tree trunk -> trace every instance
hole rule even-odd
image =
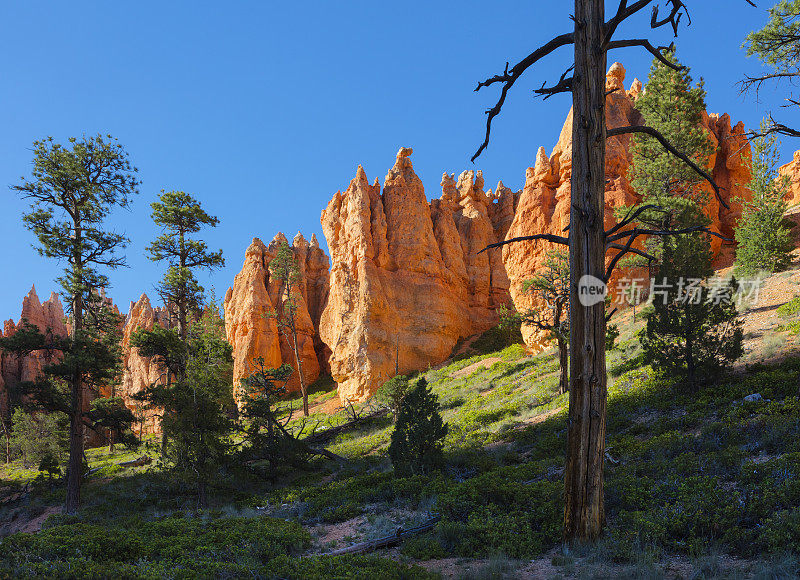
[[[559,367],[560,371],[559,388],[559,394],[563,394],[569,391],[569,354],[567,342],[563,336],[559,335],[557,339],[559,354]]]
[[[605,170],[605,85],[606,55],[603,49],[604,31],[604,0],[575,0],[575,60],[573,98],[573,132],[570,227],[569,237],[571,283],[570,334],[570,370],[571,380],[568,429],[568,443],[565,476],[564,540],[593,540],[600,535],[604,523],[603,470],[606,424],[605,301],[586,307],[579,302],[578,282],[585,274],[603,280],[605,271],[604,212]]]
[[[305,380],[299,355],[299,348],[297,338],[297,333],[293,323],[292,326],[291,331],[293,342],[293,346],[300,383],[303,403],[303,410],[304,416],[309,416],[308,395]]]
[[[693,337],[690,329],[688,327],[685,338],[685,353],[687,368],[687,379],[690,392],[697,392],[695,362],[693,354]]]
[[[81,369],[76,365],[73,376],[72,385],[70,421],[69,454],[67,473],[67,483],[65,507],[65,513],[70,514],[76,513],[80,505],[80,491],[83,474],[84,439],[83,408],[83,388],[81,378]],[[73,346],[82,331],[83,315],[83,297],[80,291],[73,296]],[[78,276],[82,276],[81,270],[82,266],[80,251],[76,250],[73,272]],[[81,248],[81,230],[80,223],[76,221],[75,226],[75,248]]]

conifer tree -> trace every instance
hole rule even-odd
[[[155,262],[165,262],[168,268],[158,286],[158,290],[167,309],[175,318],[175,332],[183,348],[175,348],[176,344],[168,345],[170,339],[164,335],[160,336],[162,350],[161,355],[165,363],[167,386],[171,385],[173,380],[182,381],[186,378],[188,359],[188,338],[190,318],[200,313],[204,298],[204,290],[195,276],[195,271],[199,269],[213,270],[225,266],[221,250],[215,252],[209,251],[206,242],[189,237],[199,232],[206,226],[215,227],[219,222],[218,218],[207,213],[193,196],[181,191],[162,191],[158,201],[151,203],[153,221],[165,231],[146,248],[149,259]],[[162,429],[162,451],[166,451],[168,429]]]
[[[720,279],[708,279],[713,274],[710,251],[700,254],[685,237],[664,239],[662,262],[658,270],[657,283],[651,296],[654,310],[648,316],[646,328],[641,338],[644,355],[656,373],[665,378],[679,378],[691,391],[697,391],[702,384],[712,381],[726,366],[743,355],[743,334],[735,303],[737,284],[734,278],[726,282]]]
[[[163,234],[155,239],[146,249],[149,258],[156,262],[166,262],[167,270],[159,285],[159,291],[167,307],[176,310],[178,334],[182,341],[186,341],[190,314],[199,312],[203,302],[204,289],[197,280],[194,272],[199,269],[213,270],[225,266],[222,251],[210,252],[205,241],[193,239],[189,236],[198,232],[205,226],[215,227],[219,222],[217,217],[209,215],[195,198],[182,191],[162,191],[159,201],[152,203],[152,220],[164,230]]]
[[[426,473],[441,464],[443,441],[448,431],[448,427],[443,421],[439,411],[438,396],[434,394],[423,376],[404,397],[391,439],[388,453],[396,473],[403,476]]]
[[[747,35],[743,46],[746,50],[747,56],[757,56],[763,65],[772,70],[755,76],[746,75],[741,84],[742,92],[753,90],[757,95],[765,83],[786,83],[792,87],[800,74],[800,0],[779,0],[769,11],[769,20],[764,27]],[[760,135],[778,134],[793,137],[800,137],[800,130],[775,120],[770,114],[760,131]],[[787,98],[787,107],[797,107],[799,103],[795,95],[791,91]]]
[[[185,343],[174,329],[154,328],[150,331],[140,329],[133,335],[132,342],[143,356],[155,357],[158,362],[173,372],[176,379],[169,384],[156,383],[147,387],[138,397],[147,402],[148,407],[162,409],[162,426],[168,443],[163,450],[162,460],[171,467],[176,477],[196,485],[198,508],[208,507],[207,487],[228,450],[228,438],[235,426],[231,418],[235,407],[232,394],[232,349],[224,336],[224,325],[217,304],[210,302],[201,318],[190,325]]]
[[[281,299],[277,307],[276,321],[284,337],[288,340],[294,354],[296,368],[300,384],[304,416],[309,416],[307,387],[301,361],[298,339],[298,323],[300,302],[302,298],[298,285],[301,281],[300,271],[293,251],[286,240],[282,240],[278,247],[277,255],[269,264],[270,272],[273,278],[281,282],[282,286],[280,293]]]
[[[790,230],[785,224],[783,216],[789,206],[784,198],[788,188],[788,176],[780,177],[777,171],[778,151],[775,135],[758,137],[753,142],[750,189],[752,195],[751,200],[739,200],[742,204],[742,216],[735,230],[735,237],[737,242],[736,259],[737,272],[742,275],[751,276],[761,272],[775,272],[785,269],[790,262],[793,247]],[[762,133],[767,131],[769,123],[762,123],[761,129]]]
[[[559,394],[569,392],[569,316],[570,282],[569,255],[564,251],[551,251],[546,257],[543,271],[523,284],[523,291],[532,294],[543,303],[543,307],[534,308],[519,314],[523,324],[530,324],[547,333],[556,341],[559,354],[559,365],[560,371]]]
[[[108,278],[99,268],[113,269],[125,264],[125,259],[117,253],[126,247],[128,240],[122,235],[104,229],[104,223],[113,209],[128,206],[133,194],[138,193],[138,181],[125,149],[111,136],[98,135],[93,137],[71,138],[66,146],[55,142],[52,136],[33,143],[34,156],[31,177],[12,187],[23,198],[31,201],[30,211],[23,216],[24,223],[37,237],[39,244],[35,246],[40,255],[68,264],[60,281],[72,323],[71,346],[62,345],[70,355],[61,368],[69,393],[70,442],[65,513],[75,513],[79,507],[84,443],[84,383],[90,376],[98,380],[106,373],[98,364],[108,359],[87,331],[86,317],[102,310],[101,290],[108,287]],[[93,350],[100,358],[91,358]]]
[[[659,141],[647,134],[633,136],[632,145],[633,161],[630,171],[631,184],[643,199],[632,211],[643,210],[638,219],[641,224],[662,230],[709,225],[711,220],[702,212],[708,201],[708,195],[701,186],[703,178],[683,161],[664,149]],[[706,94],[702,82],[693,87],[689,69],[685,67],[677,69],[666,66],[661,60],[654,58],[644,92],[637,100],[635,106],[642,115],[647,126],[653,127],[701,168],[707,166],[713,147],[701,123]],[[709,246],[708,235],[698,232],[689,235],[688,246],[697,247],[700,254],[706,252]],[[644,242],[648,253],[659,260],[666,238],[653,237]],[[675,65],[679,64],[673,53],[666,53],[664,57]],[[634,257],[629,263],[641,264],[640,257]]]

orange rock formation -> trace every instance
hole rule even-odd
[[[572,114],[570,110],[558,141],[549,159],[543,147],[538,150],[535,167],[527,170],[525,183],[513,221],[508,232],[508,238],[545,233],[565,235],[564,230],[569,223],[572,138]],[[741,214],[741,207],[734,199],[749,196],[745,186],[749,180],[750,147],[744,135],[744,125],[740,123],[732,128],[729,116],[704,115],[702,122],[716,151],[711,157],[707,168],[721,189],[721,194],[731,207],[726,210],[711,193],[707,212],[712,221],[712,229],[732,239],[734,226]],[[605,228],[616,225],[615,208],[637,203],[642,199],[633,189],[628,179],[628,172],[632,159],[630,134],[608,138],[606,157]],[[511,283],[510,291],[518,311],[535,307],[535,299],[522,292],[522,285],[542,266],[546,253],[556,246],[548,242],[535,241],[510,244],[503,247],[503,261]],[[614,63],[607,74],[606,91],[612,91],[605,102],[608,128],[644,124],[641,115],[634,107],[635,100],[642,91],[642,84],[635,79],[629,91],[624,90],[625,71],[621,64]],[[718,268],[729,265],[733,257],[733,247],[717,238],[711,238]],[[536,348],[541,346],[541,336],[533,328],[522,328],[527,345]],[[618,271],[610,285],[612,289],[622,272]],[[608,261],[615,254],[612,250],[608,255]]]
[[[507,278],[498,251],[479,253],[486,245],[503,238],[514,211],[516,195],[500,184],[496,193],[484,193],[482,173],[463,172],[458,180],[447,174],[442,178],[442,197],[429,203],[422,183],[413,170],[409,148],[401,148],[384,181],[383,192],[377,179],[371,186],[361,166],[345,192],[337,192],[320,217],[332,258],[330,296],[320,324],[320,337],[332,350],[330,368],[342,401],[363,401],[396,372],[405,373],[444,361],[458,340],[492,327],[498,320],[497,307],[510,303]]]
[[[38,297],[35,287],[32,287],[28,294],[23,300],[21,316],[18,325],[11,320],[6,320],[0,336],[12,336],[25,321],[37,327],[43,332],[50,330],[56,336],[65,337],[68,333],[63,308],[57,293],[52,293],[49,299],[42,303]],[[44,365],[52,362],[48,354],[43,351],[34,351],[29,355],[18,359],[13,355],[4,352],[0,358],[0,411],[5,417],[8,407],[8,395],[7,388],[26,381],[33,381],[40,375]]]
[[[145,435],[160,432],[160,428],[157,411],[151,410],[144,410],[141,403],[131,397],[151,385],[166,380],[163,369],[149,357],[141,356],[136,348],[131,346],[131,335],[139,329],[150,330],[156,325],[169,327],[167,311],[162,307],[153,308],[146,294],[142,294],[137,302],[131,302],[124,326],[121,346],[123,357],[123,374],[119,392],[114,394],[122,397],[124,402],[135,414],[141,418],[141,422],[135,427],[135,433]]]
[[[233,286],[226,293],[224,304],[227,337],[233,348],[234,360],[234,398],[240,400],[239,381],[253,372],[253,359],[262,356],[267,367],[276,367],[285,362],[296,368],[294,353],[288,333],[280,332],[276,317],[281,310],[285,292],[284,284],[271,276],[269,264],[276,257],[279,243],[287,242],[280,232],[267,247],[260,239],[255,238],[247,249],[242,270],[235,278]],[[329,353],[318,337],[319,321],[327,300],[328,290],[328,258],[320,248],[315,236],[308,242],[299,232],[291,245],[300,271],[300,283],[296,289],[298,298],[297,323],[299,353],[305,380],[308,385],[317,379]],[[299,390],[299,375],[295,371],[286,387],[290,390]]]

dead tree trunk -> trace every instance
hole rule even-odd
[[[600,535],[604,521],[603,482],[603,464],[606,429],[606,369],[604,346],[606,324],[603,301],[585,307],[580,300],[578,282],[587,275],[602,281],[605,277],[604,197],[605,185],[605,92],[606,52],[604,48],[604,0],[575,0],[575,57],[573,104],[573,132],[570,227],[569,238],[571,285],[570,334],[570,373],[571,381],[569,411],[567,457],[565,473],[564,539],[594,539]]]

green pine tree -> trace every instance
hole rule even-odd
[[[396,473],[402,476],[427,473],[441,464],[443,441],[448,431],[448,427],[443,421],[439,411],[438,396],[434,394],[424,378],[420,378],[411,390],[404,397],[391,438],[388,453]]]
[[[284,238],[279,244],[276,256],[270,263],[269,267],[272,279],[280,282],[282,287],[280,291],[281,300],[277,307],[275,318],[279,329],[289,343],[294,355],[296,370],[298,374],[302,396],[303,414],[308,417],[309,412],[307,387],[303,371],[298,338],[299,309],[302,297],[299,287],[301,280],[300,270],[292,248]]]
[[[206,226],[215,227],[219,222],[218,218],[207,213],[193,196],[181,191],[162,191],[158,201],[151,203],[153,221],[165,231],[145,249],[150,261],[166,263],[167,269],[158,286],[158,291],[168,311],[173,317],[177,338],[182,344],[181,348],[166,344],[171,340],[159,330],[153,331],[163,334],[153,340],[162,340],[160,357],[164,359],[167,386],[171,385],[173,380],[185,381],[187,371],[189,344],[188,340],[190,321],[201,312],[204,299],[204,289],[197,280],[195,272],[200,269],[212,270],[225,266],[222,251],[209,251],[206,242],[189,237],[199,232]],[[168,430],[162,428],[162,452],[166,452]],[[162,421],[167,411],[162,409]]]
[[[792,86],[800,73],[800,0],[781,0],[769,9],[770,18],[763,28],[748,34],[743,45],[748,56],[756,55],[766,69],[763,73],[755,76],[746,76],[741,84],[743,92],[754,90],[757,96],[764,83],[787,83]],[[800,131],[775,120],[770,115],[761,130],[763,134],[781,134],[793,137],[800,137]],[[790,92],[787,106],[798,106],[798,101]]]
[[[788,188],[788,178],[779,176],[777,170],[779,153],[775,135],[766,137],[760,137],[754,140],[751,168],[752,177],[749,186],[752,196],[751,200],[739,200],[742,204],[742,216],[735,230],[735,237],[737,242],[736,261],[737,272],[743,275],[752,276],[760,272],[770,273],[783,270],[790,264],[793,247],[790,230],[785,224],[783,216],[789,206],[784,199]],[[762,132],[767,130],[767,124],[762,122]]]
[[[72,374],[61,374],[68,390],[70,426],[70,452],[67,473],[66,513],[75,513],[79,507],[84,449],[84,399],[86,392],[84,381],[90,376],[97,378],[104,374],[98,362],[108,360],[87,329],[87,318],[101,309],[100,290],[108,287],[108,280],[101,268],[113,269],[125,264],[118,252],[126,247],[128,240],[122,235],[105,230],[104,223],[112,210],[119,207],[127,207],[139,184],[125,149],[113,137],[97,135],[93,137],[71,138],[66,146],[56,143],[52,137],[33,142],[34,157],[31,177],[12,187],[23,198],[31,201],[30,211],[23,216],[24,223],[37,237],[39,244],[36,248],[41,255],[68,264],[59,279],[72,321],[71,345],[62,345],[71,356],[61,370],[68,370]],[[99,360],[91,358],[92,351],[100,356]]]
[[[140,329],[132,336],[132,343],[142,355],[152,357],[166,369],[170,370],[176,378],[169,384],[155,383],[136,396],[146,402],[148,407],[162,410],[162,426],[167,443],[162,449],[162,460],[178,479],[195,485],[197,492],[197,504],[200,509],[208,506],[207,488],[227,453],[230,436],[235,426],[231,417],[235,412],[232,390],[232,349],[224,335],[224,325],[218,306],[212,301],[207,306],[202,317],[188,328],[186,342],[182,340],[175,329],[154,328],[150,331]]]
[[[664,230],[708,225],[710,221],[704,210],[708,201],[708,193],[701,187],[702,179],[695,171],[669,152],[653,137],[643,134],[634,136],[632,143],[633,162],[629,174],[632,186],[642,197],[641,203],[633,209],[648,205],[658,206],[641,214],[639,222],[649,228]],[[693,87],[689,69],[675,70],[654,59],[644,92],[636,101],[636,107],[643,116],[645,124],[656,129],[680,151],[701,167],[706,167],[714,148],[701,123],[706,97],[702,81]],[[697,247],[699,254],[706,252],[709,245],[707,233],[688,234],[691,246]],[[663,238],[654,237],[645,242],[646,251],[659,259],[663,251]],[[632,258],[626,262],[631,265],[641,265],[641,258]],[[665,56],[678,65],[674,52]],[[632,208],[625,208],[624,213]]]
[[[703,384],[714,380],[725,367],[743,355],[743,335],[734,300],[738,286],[734,279],[724,283],[707,279],[713,274],[710,251],[700,254],[686,237],[664,239],[664,250],[652,296],[653,310],[648,316],[646,328],[640,338],[645,357],[656,373],[665,378],[678,378],[694,392]]]

